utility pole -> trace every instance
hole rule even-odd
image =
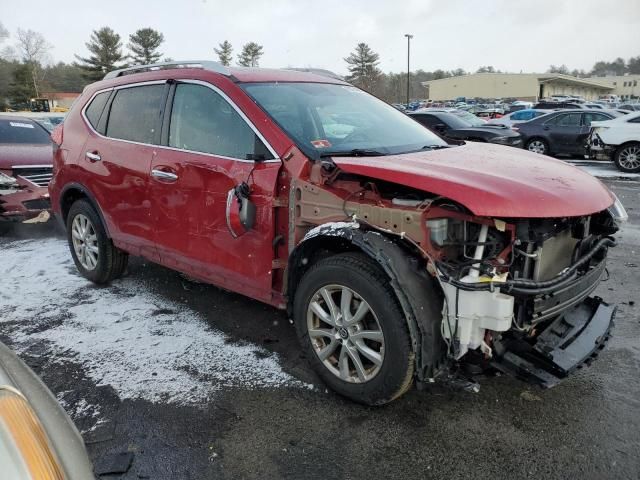
[[[408,108],[410,100],[410,41],[413,37],[414,36],[410,34],[406,34],[404,35],[407,39],[407,108]]]

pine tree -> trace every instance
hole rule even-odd
[[[83,63],[77,64],[83,69],[85,78],[93,81],[100,80],[107,72],[121,67],[118,63],[123,61],[124,57],[122,53],[122,44],[120,40],[120,36],[108,27],[104,27],[93,31],[89,41],[85,44],[87,48],[92,55],[86,58],[75,55],[78,60]]]
[[[238,65],[246,67],[258,67],[260,58],[263,54],[263,47],[255,42],[249,42],[243,46],[242,51],[238,56]]]
[[[218,55],[220,63],[225,66],[230,66],[232,59],[232,53],[233,49],[231,43],[226,40],[219,44],[219,48],[214,48],[215,53]]]
[[[369,91],[373,90],[378,79],[381,73],[378,68],[379,60],[379,55],[371,50],[371,48],[365,43],[359,43],[353,52],[348,57],[344,59],[348,65],[349,75],[347,78],[348,81],[365,90]]]
[[[129,36],[129,42],[127,46],[132,53],[129,57],[132,61],[134,65],[146,65],[156,63],[161,57],[163,53],[157,52],[160,45],[164,42],[164,38],[163,34],[151,28],[142,28]]]

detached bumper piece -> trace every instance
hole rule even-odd
[[[525,338],[507,338],[494,342],[495,355],[491,365],[501,371],[545,388],[549,388],[555,385],[577,368],[590,363],[604,347],[609,338],[616,308],[605,303],[598,297],[591,297],[572,308],[548,325],[537,337],[533,343]]]

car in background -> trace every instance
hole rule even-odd
[[[612,111],[572,109],[556,111],[512,127],[516,131],[520,133],[524,144],[524,148],[532,152],[548,155],[562,154],[573,155],[587,155],[587,141],[593,121],[600,121],[613,119],[621,114]]]
[[[588,142],[590,154],[597,159],[613,160],[617,168],[623,172],[634,173],[640,172],[640,112],[636,112],[610,120],[593,122]]]
[[[427,111],[419,111],[408,114],[409,116],[424,126],[444,139],[451,144],[458,144],[462,141],[486,142],[517,147],[521,147],[522,143],[521,136],[509,128],[501,126],[490,126],[485,123],[481,125],[473,125],[460,116],[449,112]]]
[[[572,101],[540,101],[533,106],[534,109],[546,109],[550,110],[561,109],[576,109],[585,108],[583,103]]]
[[[69,417],[58,403],[53,395],[35,373],[6,346],[0,342],[0,478],[14,480],[55,479],[82,480],[95,478],[92,465],[88,457],[82,437]]]
[[[398,103],[392,103],[391,105],[395,108],[403,112],[406,111],[406,108],[404,104]]]
[[[598,103],[585,103],[581,105],[585,108],[594,109],[603,109],[605,108],[602,104]]]
[[[50,202],[47,187],[52,177],[53,155],[53,144],[48,131],[36,121],[25,117],[1,115],[0,120],[0,221],[35,221],[39,219],[45,221],[49,219]]]
[[[34,120],[44,127],[49,132],[53,131],[54,128],[64,121],[65,113],[53,112],[12,112],[10,113],[0,113],[0,120],[3,116],[22,117]]]
[[[632,104],[628,103],[623,103],[625,104],[621,104],[616,108],[629,111],[640,111],[640,103],[636,103]]]
[[[528,121],[551,112],[551,110],[524,109],[507,114],[499,118],[488,120],[487,125],[501,125],[509,127],[513,126],[513,125]]]

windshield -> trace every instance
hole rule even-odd
[[[473,114],[465,111],[460,110],[452,112],[451,113],[462,119],[471,126],[475,127],[482,126],[486,125],[486,122],[485,122]]]
[[[361,154],[380,155],[404,153],[430,147],[445,147],[447,143],[396,109],[373,96],[355,87],[348,85],[313,83],[249,83],[241,86],[292,138],[303,152],[312,158],[336,154]]]
[[[24,119],[12,119],[10,120],[0,120],[0,143],[5,144],[46,144],[50,143],[50,138],[47,131],[30,120]]]

